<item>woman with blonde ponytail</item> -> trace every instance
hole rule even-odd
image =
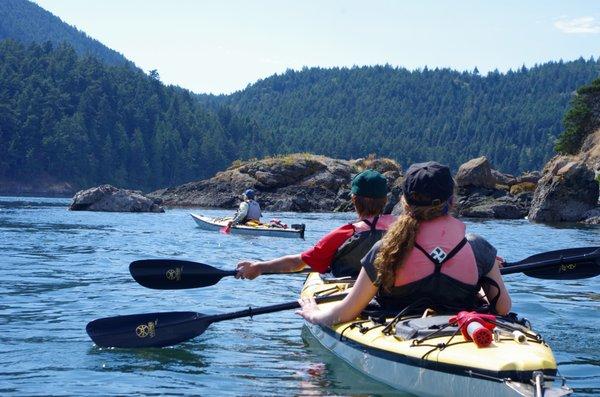
[[[491,311],[503,315],[510,311],[511,300],[502,279],[499,269],[502,260],[496,256],[496,249],[480,236],[465,233],[466,225],[449,214],[454,198],[455,185],[448,167],[435,162],[413,164],[408,170],[403,185],[403,213],[389,229],[381,241],[376,244],[362,260],[362,268],[354,286],[344,300],[326,310],[320,310],[313,299],[300,301],[302,308],[297,313],[312,323],[330,324],[352,320],[358,316],[374,297],[383,309],[413,311],[417,312],[426,308],[450,312],[475,309],[485,298]]]

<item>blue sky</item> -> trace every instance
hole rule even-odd
[[[228,93],[242,89],[257,80],[286,70],[312,66],[323,67],[386,64],[414,69],[424,67],[449,67],[460,70],[477,68],[483,73],[495,69],[502,71],[552,60],[596,57],[600,56],[600,1],[533,1],[350,1],[222,0],[218,1],[188,0],[34,0],[42,7],[124,55],[145,70],[158,69],[162,82],[179,85],[198,93]]]

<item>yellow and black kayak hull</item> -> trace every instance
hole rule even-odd
[[[319,343],[352,366],[370,377],[402,391],[421,396],[531,396],[542,395],[546,397],[568,395],[572,391],[555,378],[557,366],[551,349],[543,340],[528,338],[523,343],[509,337],[498,338],[488,348],[478,348],[474,343],[465,341],[461,334],[434,336],[417,344],[413,338],[405,340],[394,333],[382,333],[384,326],[370,320],[359,319],[329,327],[306,323],[308,330]],[[301,297],[316,297],[346,291],[350,286],[342,282],[325,282],[318,273],[310,273],[301,292]],[[337,303],[333,302],[319,305],[323,307]],[[529,330],[529,335],[538,335]]]

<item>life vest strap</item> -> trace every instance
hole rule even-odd
[[[437,257],[433,257],[430,253],[426,252],[424,248],[415,242],[414,246],[422,252],[435,266],[435,273],[440,273],[442,265],[454,256],[464,247],[467,242],[466,236],[447,254],[442,260]]]
[[[498,290],[497,294],[492,298],[491,297],[487,297],[488,299],[491,312],[495,313],[496,311],[496,305],[500,297],[501,293],[500,287],[496,281],[491,278],[486,276],[482,276],[480,279],[479,284],[481,285],[486,284],[490,285],[494,287]]]
[[[367,224],[370,228],[371,232],[372,231],[376,230],[376,226],[379,219],[379,215],[378,215],[374,217],[372,221],[370,221],[367,219],[363,219],[362,221]]]

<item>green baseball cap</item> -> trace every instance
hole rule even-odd
[[[354,177],[351,186],[351,193],[355,195],[371,198],[383,198],[387,196],[387,181],[385,177],[375,170],[367,169]]]

